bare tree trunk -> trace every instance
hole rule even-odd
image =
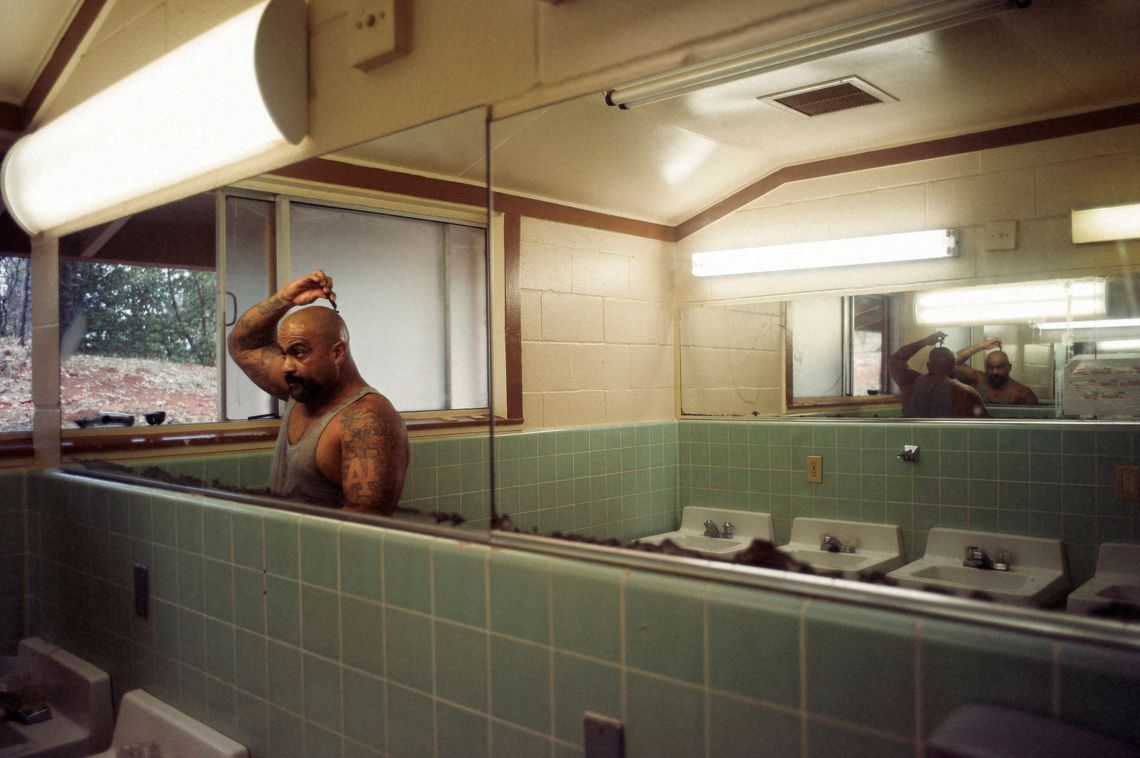
[[[19,343],[22,347],[27,344],[27,339],[28,323],[30,312],[31,291],[30,288],[30,260],[27,261],[21,260],[19,268],[23,269],[23,274],[22,301],[20,311],[19,334]]]

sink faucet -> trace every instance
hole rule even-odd
[[[963,562],[964,567],[984,569],[992,569],[993,565],[991,560],[981,548],[977,546],[967,546],[966,551],[965,558]]]
[[[703,521],[705,529],[704,536],[709,537],[718,538],[722,536],[715,523],[711,519]]]
[[[1002,551],[998,551],[998,557],[995,561],[989,557],[984,550],[977,546],[967,546],[966,551],[965,558],[962,566],[987,570],[1008,571],[1010,567],[1008,558],[1002,554]]]
[[[829,534],[825,534],[821,537],[820,550],[831,552],[854,553],[855,549],[854,544],[845,545],[840,538]]]
[[[735,535],[735,531],[736,527],[733,523],[729,521],[725,521],[723,526],[721,530],[721,533],[724,538],[731,538]]]

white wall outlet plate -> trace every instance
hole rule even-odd
[[[349,14],[350,33],[347,37],[347,52],[350,64],[359,70],[366,71],[405,55],[411,48],[411,28],[412,4],[406,0],[356,0]]]
[[[985,249],[989,251],[1012,250],[1016,248],[1017,242],[1017,222],[1013,221],[990,222],[985,225]]]

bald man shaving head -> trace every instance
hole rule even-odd
[[[271,494],[345,509],[390,514],[398,503],[410,457],[404,420],[387,399],[363,380],[351,355],[347,325],[335,311],[317,305],[287,313],[296,306],[307,306],[322,298],[335,302],[331,278],[319,270],[288,284],[247,311],[236,323],[227,341],[230,355],[255,384],[279,400],[288,400],[278,435],[269,484]]]
[[[939,345],[946,336],[944,332],[937,332],[901,347],[888,359],[890,374],[900,389],[903,415],[907,417],[985,417],[989,415],[978,393],[973,389],[954,379],[955,355],[950,349]],[[908,363],[922,348],[935,345],[927,357],[927,374],[922,374],[909,367]]]

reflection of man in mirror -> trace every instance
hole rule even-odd
[[[271,494],[350,510],[391,514],[399,501],[409,460],[409,444],[403,419],[387,398],[364,382],[351,355],[347,327],[336,311],[320,306],[301,309],[285,315],[294,306],[309,305],[323,297],[335,302],[332,279],[319,269],[288,284],[241,316],[228,338],[229,354],[255,384],[278,399],[287,400],[272,464],[269,486]]]
[[[940,331],[901,347],[889,357],[889,368],[892,379],[898,384],[902,398],[903,416],[933,418],[956,417],[977,418],[990,416],[978,392],[955,379],[955,354],[948,348],[939,345],[947,335]],[[908,361],[923,348],[936,345],[928,356],[926,375],[909,368]]]
[[[1039,400],[1031,388],[1009,377],[1012,365],[1007,354],[1000,349],[1002,345],[1000,340],[991,338],[961,350],[957,354],[956,378],[978,390],[986,404],[1038,404]],[[998,348],[986,356],[984,362],[984,374],[965,364],[974,353],[993,348]]]

